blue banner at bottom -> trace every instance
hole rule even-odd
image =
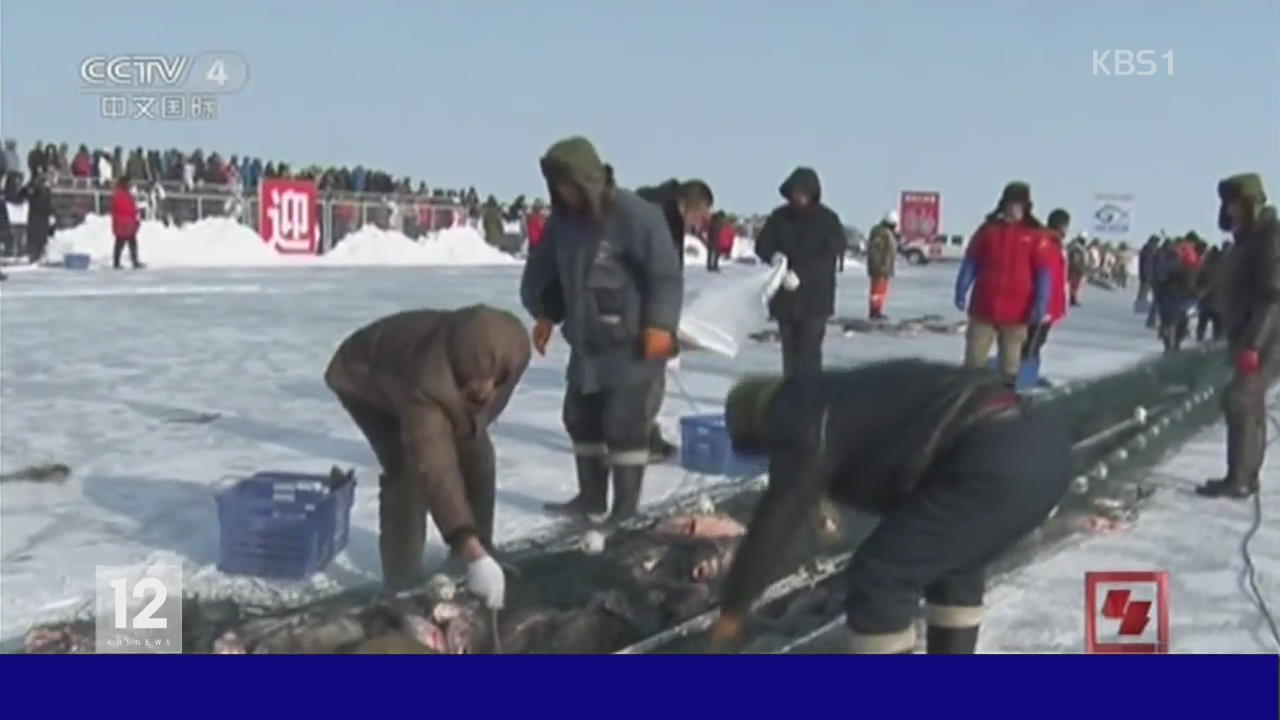
[[[1114,656],[1053,655],[907,656],[490,656],[459,657],[297,656],[111,656],[2,656],[1,660],[8,716],[87,713],[166,715],[199,709],[217,716],[284,712],[283,717],[329,717],[383,710],[407,716],[485,718],[546,712],[555,718],[636,716],[684,718],[705,708],[718,720],[729,717],[784,716],[816,720],[836,717],[899,718],[970,715],[991,719],[1220,717],[1241,720],[1280,718],[1280,657],[1210,655]]]

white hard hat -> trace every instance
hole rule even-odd
[[[897,210],[893,210],[891,209],[884,214],[883,221],[888,224],[896,226],[899,222],[899,215]]]

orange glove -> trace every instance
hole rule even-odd
[[[663,360],[673,358],[677,353],[676,341],[673,333],[664,329],[650,327],[643,330],[642,339],[642,355],[645,360]]]
[[[540,356],[545,356],[547,346],[551,338],[554,326],[551,321],[543,319],[538,319],[531,332],[531,337],[534,348]]]
[[[722,615],[714,623],[709,634],[709,651],[713,653],[720,653],[732,651],[741,642],[743,629],[743,619],[734,615]]]

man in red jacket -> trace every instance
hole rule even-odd
[[[1045,259],[1050,268],[1050,284],[1048,310],[1045,318],[1038,322],[1033,321],[1028,328],[1028,336],[1022,347],[1022,359],[1034,357],[1038,359],[1051,327],[1065,317],[1067,310],[1067,295],[1066,258],[1064,248],[1064,241],[1068,230],[1070,219],[1069,213],[1060,208],[1053,211],[1048,215],[1046,236],[1051,244],[1047,250]]]
[[[111,201],[112,227],[115,238],[113,257],[113,268],[121,269],[121,257],[126,244],[129,249],[132,266],[136,269],[143,267],[138,258],[137,234],[139,227],[139,218],[138,209],[130,187],[130,178],[126,173],[118,179]]]
[[[540,200],[535,200],[531,211],[526,218],[526,231],[528,243],[528,250],[531,251],[538,247],[541,241],[546,220],[542,204]]]
[[[1021,362],[1022,345],[1027,335],[1027,326],[1045,318],[1048,308],[1052,275],[1047,259],[1051,243],[1045,236],[1041,225],[1031,213],[1032,206],[1029,184],[1012,181],[1004,188],[997,209],[988,216],[967,247],[955,287],[955,306],[962,311],[968,310],[969,323],[966,335],[965,364],[969,367],[985,367],[992,344],[998,343],[999,366],[1007,384],[1015,386]]]

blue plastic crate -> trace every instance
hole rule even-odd
[[[687,416],[680,419],[681,436],[680,459],[681,465],[687,470],[698,473],[738,477],[762,474],[767,471],[767,458],[760,456],[747,456],[735,454],[729,441],[725,419],[722,414]]]
[[[1032,357],[1022,360],[1020,366],[1015,388],[1019,393],[1035,389],[1038,385],[1040,378],[1040,357]],[[988,366],[996,371],[1000,370],[998,358],[994,357],[989,360]]]
[[[218,569],[224,573],[283,579],[303,579],[324,568],[348,541],[350,512],[353,504],[355,479],[347,474],[336,487],[331,487],[331,476],[280,472],[260,472],[233,485],[217,495],[220,530],[220,551]]]
[[[91,261],[91,255],[82,253],[66,253],[63,258],[63,265],[65,269],[72,270],[86,270],[90,267]]]

